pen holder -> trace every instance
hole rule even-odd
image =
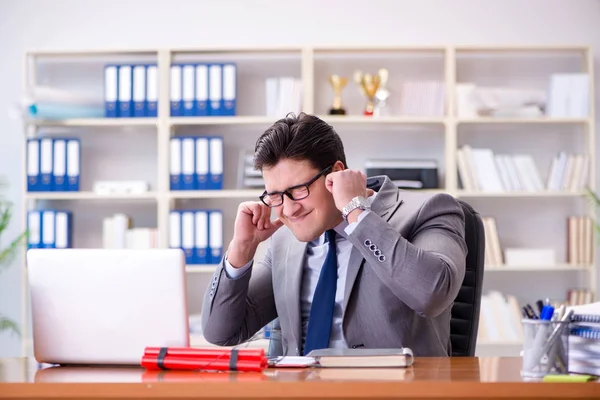
[[[535,319],[522,319],[524,337],[521,376],[529,378],[542,378],[548,374],[564,374],[568,373],[568,335],[569,321],[555,321]]]

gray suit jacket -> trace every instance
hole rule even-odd
[[[348,237],[353,245],[346,279],[342,325],[345,341],[349,347],[384,348],[410,347],[415,356],[451,356],[450,331],[450,311],[464,277],[467,251],[465,240],[464,214],[460,205],[452,196],[445,194],[430,194],[398,190],[387,177],[380,176],[367,179],[367,186],[378,192],[370,212]],[[264,260],[253,265],[249,271],[235,281],[226,274],[222,260],[213,276],[205,295],[202,313],[203,334],[210,343],[227,346],[235,345],[246,341],[265,325],[278,317],[281,327],[283,354],[288,355],[302,355],[300,301],[302,268],[307,244],[296,239],[289,229],[283,226],[272,237]]]

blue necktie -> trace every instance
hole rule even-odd
[[[306,340],[304,348],[304,355],[308,354],[311,350],[327,348],[329,344],[334,309],[337,284],[337,264],[335,234],[335,230],[327,230],[325,236],[325,240],[329,242],[328,252],[318,280],[313,299],[309,316],[309,321]]]

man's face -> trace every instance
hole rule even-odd
[[[308,242],[317,238],[325,231],[333,227],[341,215],[335,206],[332,195],[325,186],[325,174],[317,178],[308,188],[309,195],[301,200],[293,200],[284,194],[282,204],[273,208],[280,219],[293,233],[297,239],[303,242]],[[267,193],[278,192],[309,182],[318,175],[320,171],[316,169],[306,160],[299,161],[286,159],[282,159],[274,166],[262,169]],[[293,190],[291,194],[301,194],[306,189],[301,187]]]

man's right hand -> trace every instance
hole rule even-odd
[[[234,226],[234,234],[227,253],[227,261],[235,268],[240,268],[252,260],[259,244],[267,239],[284,224],[278,219],[271,222],[271,209],[262,203],[257,201],[244,202],[239,205]]]

